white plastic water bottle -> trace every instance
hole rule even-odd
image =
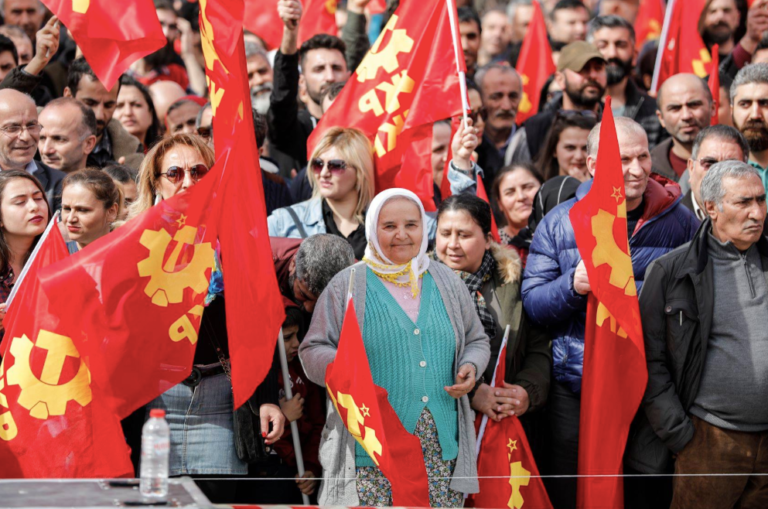
[[[170,438],[170,430],[165,418],[165,411],[161,409],[151,409],[150,418],[144,425],[142,431],[141,463],[140,472],[140,492],[142,496],[157,501],[162,501],[166,500],[168,492]]]

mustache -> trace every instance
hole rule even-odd
[[[589,80],[581,87],[581,91],[585,90],[586,88],[591,86],[596,88],[602,91],[604,87],[601,84],[594,80]]]
[[[762,130],[764,131],[768,130],[768,126],[763,122],[759,120],[749,120],[751,121],[747,121],[744,125],[744,129]]]
[[[250,90],[252,95],[256,95],[260,94],[264,92],[270,92],[273,90],[273,86],[271,82],[269,83],[265,83],[261,85],[254,87]]]
[[[494,117],[499,118],[513,118],[517,115],[516,114],[514,110],[509,110],[503,109],[505,110],[500,110],[496,112],[495,111]]]

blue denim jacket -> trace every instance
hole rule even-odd
[[[322,212],[322,203],[320,198],[313,198],[291,206],[308,236],[327,233]],[[298,228],[289,213],[286,207],[275,210],[268,218],[268,224],[269,236],[274,237],[301,238]],[[474,179],[456,170],[451,161],[451,170],[448,174],[452,194],[471,193],[476,195],[476,178],[483,175],[482,169],[477,165],[473,163]],[[427,226],[428,237],[431,241],[436,236],[437,224],[436,213],[427,213]]]

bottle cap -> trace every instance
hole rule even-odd
[[[161,409],[154,409],[150,410],[150,417],[153,418],[164,418],[166,414],[165,410]]]

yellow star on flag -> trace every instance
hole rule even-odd
[[[364,403],[360,408],[360,410],[363,416],[366,417],[370,417],[370,413],[369,410],[370,410]]]
[[[176,220],[176,222],[180,228],[184,226],[186,222],[187,216],[183,214],[181,214],[179,218],[179,219]]]
[[[615,198],[617,202],[618,203],[623,197],[622,193],[620,188],[614,187],[613,188],[613,193],[611,196]]]
[[[517,441],[515,440],[509,439],[508,445],[506,446],[510,449],[510,453],[513,451],[517,450]]]

